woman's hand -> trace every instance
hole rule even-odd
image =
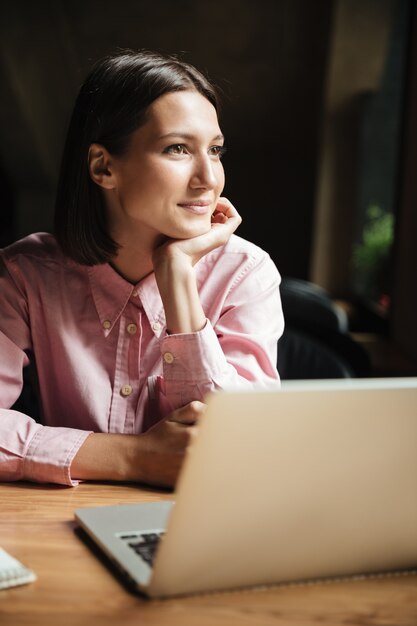
[[[222,245],[226,244],[230,237],[240,224],[242,220],[238,212],[229,200],[224,197],[220,197],[211,220],[211,228],[205,233],[188,239],[176,240],[169,239],[154,251],[154,263],[155,271],[157,271],[158,265],[168,256],[173,256],[177,257],[182,255],[186,257],[190,260],[193,266],[206,254],[212,250]]]
[[[115,433],[92,433],[80,448],[71,465],[71,475],[72,479],[91,480],[105,480],[139,482],[158,487],[174,487],[186,453],[187,448],[196,432],[197,424],[204,412],[206,405],[199,401],[194,401],[176,410],[169,416],[155,425],[145,433],[138,435]]]
[[[155,486],[174,487],[188,447],[192,439],[196,435],[197,424],[204,412],[206,405],[199,401],[193,401],[188,404],[176,410],[165,419],[159,422],[140,437],[141,441],[141,451],[138,457],[138,466],[140,465],[142,476],[142,481]]]
[[[210,229],[205,233],[188,239],[178,240],[169,239],[156,249],[153,254],[153,261],[155,276],[165,311],[166,323],[168,332],[177,334],[197,332],[203,328],[206,322],[206,317],[201,305],[193,266],[205,255],[212,250],[226,243],[241,222],[241,217],[228,199],[221,197],[212,216]]]

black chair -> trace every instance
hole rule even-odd
[[[347,334],[331,331],[320,333],[314,333],[287,326],[278,344],[278,370],[282,380],[301,379],[319,379],[369,377],[371,372],[369,356],[362,346],[355,341]]]
[[[369,356],[365,349],[349,335],[349,319],[344,309],[335,303],[324,289],[311,282],[284,277],[281,286],[281,296],[285,322],[284,332],[278,343],[278,359],[277,364],[281,380],[368,377],[371,373],[371,365]]]
[[[325,289],[314,283],[301,279],[289,277],[283,277],[281,282],[280,291],[286,319],[296,326],[305,326],[309,329],[318,327],[326,329],[332,329],[344,333],[348,333],[349,327],[349,320],[346,311],[339,305],[333,301],[329,294]]]

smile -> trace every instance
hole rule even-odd
[[[210,205],[211,207],[211,203],[205,203],[198,202],[194,203],[180,203],[177,205],[191,212],[199,215],[203,215],[208,213],[211,212]]]

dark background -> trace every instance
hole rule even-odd
[[[48,1],[20,2],[3,2],[8,12],[2,12],[1,33],[2,46],[0,82],[3,86],[0,158],[5,186],[9,187],[9,197],[2,202],[2,216],[10,216],[10,205],[14,205],[12,235],[50,227],[53,191],[66,127],[77,89],[92,61],[118,47],[147,48],[183,54],[184,58],[207,73],[224,91],[222,125],[228,147],[225,159],[226,193],[245,218],[238,233],[269,249],[282,272],[307,276],[314,197],[320,117],[332,5],[330,0],[268,0],[252,1],[228,0],[84,1]]]
[[[415,17],[414,0],[120,0],[116,2],[107,0],[0,0],[0,246],[31,232],[51,229],[55,188],[67,124],[78,88],[96,59],[120,47],[145,48],[177,53],[206,73],[224,92],[221,122],[228,149],[224,159],[226,174],[225,193],[237,207],[244,220],[237,233],[260,245],[270,253],[282,275],[312,280],[329,290],[332,296],[356,306],[349,266],[352,243],[358,232],[358,195],[367,189],[363,165],[373,163],[372,178],[393,192],[388,210],[396,214],[396,240],[390,265],[392,308],[383,330],[397,348],[417,363],[417,333],[414,320],[417,305],[415,200],[416,142],[410,140],[416,119],[411,113],[416,83]],[[368,153],[361,154],[364,102],[374,118],[369,102],[397,77],[402,76],[395,108],[392,97],[374,132],[379,141],[366,144]],[[396,138],[387,150],[386,129]],[[385,149],[389,158],[378,159]]]

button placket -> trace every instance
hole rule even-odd
[[[134,412],[133,406],[138,389],[137,378],[137,374],[132,366],[137,360],[134,353],[137,349],[136,344],[131,331],[129,332],[128,327],[133,316],[129,315],[125,316],[125,311],[120,317],[118,333],[116,364],[110,416],[109,425],[109,432],[133,432]]]

